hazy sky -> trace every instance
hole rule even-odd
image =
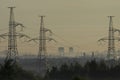
[[[31,37],[35,37],[38,36],[39,30],[39,26],[40,20],[38,16],[41,15],[45,15],[45,27],[49,28],[50,29],[57,35],[58,35],[67,41],[68,41],[74,45],[71,45],[63,41],[63,43],[62,40],[63,39],[56,39],[59,41],[60,40],[64,45],[60,44],[56,44],[54,45],[59,46],[70,45],[68,46],[78,45],[79,47],[79,51],[102,51],[107,49],[107,43],[103,46],[98,45],[97,40],[103,37],[106,37],[108,34],[107,29],[108,31],[108,26],[109,20],[107,16],[111,16],[109,15],[115,16],[113,20],[115,29],[116,28],[119,28],[120,30],[120,0],[0,0],[0,33],[5,33],[7,30],[8,26],[9,14],[9,10],[10,9],[6,8],[12,5],[16,6],[15,13],[15,15],[16,21],[21,22],[26,26],[25,30],[24,34],[25,33],[31,36]],[[117,41],[118,50],[120,46]],[[52,37],[56,38],[55,36]]]

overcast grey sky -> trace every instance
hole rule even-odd
[[[115,29],[116,28],[119,28],[120,30],[120,0],[0,0],[0,30],[5,29],[3,28],[8,28],[9,13],[9,9],[6,7],[12,6],[16,6],[15,12],[15,16],[16,20],[22,22],[26,27],[25,33],[33,37],[37,36],[39,32],[39,24],[40,20],[38,16],[41,15],[45,15],[45,26],[50,29],[56,34],[62,37],[63,35],[63,39],[64,39],[70,42],[75,45],[79,45],[79,51],[102,51],[107,49],[107,42],[105,46],[100,46],[97,44],[97,40],[108,35],[108,31],[107,33],[108,27],[109,19],[106,17],[111,15],[114,16],[115,16],[113,20]],[[8,30],[4,31],[1,31],[0,33],[3,33],[7,31]],[[119,49],[120,45],[117,44],[117,45]],[[63,45],[59,45],[57,46],[61,46]]]

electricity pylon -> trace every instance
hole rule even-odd
[[[49,41],[54,40],[56,42],[53,38],[47,37],[46,31],[47,32],[49,32],[51,36],[52,32],[51,30],[44,27],[44,17],[46,16],[40,16],[40,30],[39,37],[28,40],[31,41],[39,41],[39,45],[38,58],[37,63],[38,61],[38,70],[39,68],[38,72],[41,73],[42,76],[42,73],[45,73],[48,67],[47,64],[47,57],[46,59],[47,55],[46,42],[48,39]]]
[[[108,37],[103,38],[97,41],[103,41],[107,40],[108,42],[108,51],[107,58],[110,59],[115,59],[116,58],[115,45],[115,40],[118,40],[119,42],[120,38],[120,37],[115,37],[115,34],[113,33],[118,32],[120,33],[120,30],[119,29],[115,29],[113,26],[113,23],[112,18],[115,16],[107,16],[110,18],[109,25],[109,30]]]
[[[0,37],[4,39],[6,39],[7,36],[8,38],[8,50],[7,54],[6,59],[12,59],[16,61],[18,55],[17,42],[17,37],[21,38],[26,37],[26,38],[30,38],[30,37],[22,33],[17,33],[16,31],[16,27],[19,26],[20,26],[22,30],[23,26],[24,28],[23,24],[19,23],[15,21],[13,9],[16,7],[8,7],[10,10],[10,16],[9,25],[9,29],[8,33],[1,34]]]

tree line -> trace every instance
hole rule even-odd
[[[46,79],[51,80],[120,80],[120,64],[114,65],[113,63],[113,66],[108,66],[105,62],[104,60],[103,60],[99,62],[100,63],[96,62],[96,60],[91,60],[93,61],[89,61],[83,66],[82,66],[78,63],[77,62],[74,64],[71,63],[70,65],[65,64],[67,63],[63,64],[60,68],[54,67],[56,66],[52,67],[52,69],[47,71],[46,75]]]
[[[23,68],[19,66],[18,63],[17,63],[11,59],[9,60],[4,60],[6,61],[2,64],[0,64],[0,80],[120,80],[120,64],[115,65],[111,66],[106,65],[106,62],[104,61],[96,62],[96,60],[89,61],[83,66],[80,64],[76,62],[77,63],[72,64],[72,63],[68,65],[69,64],[65,63],[58,68],[58,67],[53,66],[50,70],[48,69],[46,73],[45,77],[41,78],[40,75],[33,75],[35,74],[29,71],[25,71],[27,70],[21,69]]]
[[[35,76],[32,72],[24,70],[24,68],[23,70],[21,66],[20,68],[20,65],[15,61],[11,59],[7,60],[5,60],[3,64],[0,64],[0,80],[41,80],[39,76]]]

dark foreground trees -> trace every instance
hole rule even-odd
[[[81,64],[75,63],[74,65],[72,64],[68,66],[67,64],[63,64],[59,69],[56,67],[52,67],[52,69],[46,74],[47,78],[50,78],[47,80],[120,80],[120,64],[119,64],[115,66],[111,66],[111,67],[106,65],[104,61],[102,61],[98,63],[94,60],[93,60],[89,62],[88,62],[83,66],[79,65]]]
[[[88,62],[83,66],[81,66],[81,65],[77,63],[68,65],[67,64],[63,64],[60,68],[54,67],[52,67],[52,69],[47,71],[46,76],[45,74],[44,80],[120,80],[120,64],[119,64],[115,66],[111,66],[111,67],[106,65],[105,61],[102,61],[98,63],[94,60],[89,62]],[[3,63],[5,64],[1,64],[0,67],[0,80],[42,80],[44,79],[40,79],[39,75],[37,76],[36,76],[31,72],[23,70],[22,68],[17,65],[17,63],[12,60],[8,60]]]
[[[11,59],[7,60],[5,60],[4,64],[1,64],[0,67],[0,80],[39,80],[41,79],[37,79],[37,77],[33,75],[33,73],[23,70],[22,68],[18,66],[16,62]]]

